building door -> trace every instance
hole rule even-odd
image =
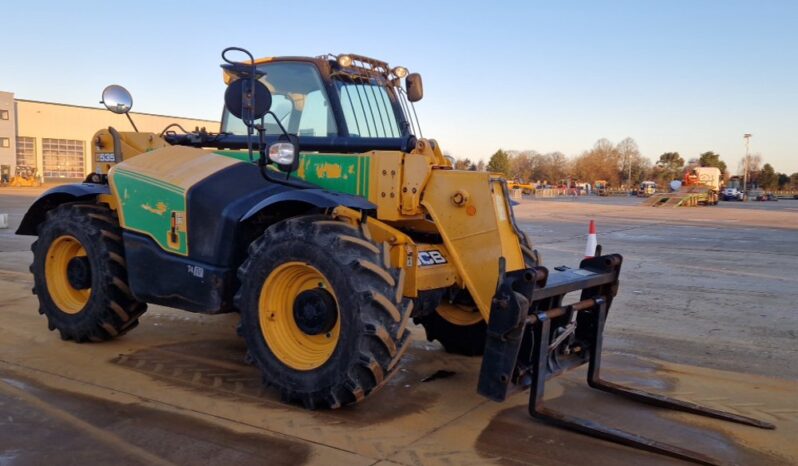
[[[31,137],[17,137],[16,154],[16,165],[20,167],[28,167],[35,168],[37,164],[36,161],[36,157],[35,138]]]
[[[85,177],[84,168],[84,141],[76,140],[42,138],[42,144],[43,174],[44,178],[58,178],[81,179]]]

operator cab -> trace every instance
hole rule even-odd
[[[412,104],[423,97],[421,78],[417,73],[409,74],[404,67],[390,68],[386,62],[356,55],[341,55],[312,58],[287,57],[255,60],[260,82],[266,86],[272,95],[271,110],[275,117],[267,116],[263,121],[265,137],[281,135],[280,124],[291,134],[298,136],[303,143],[335,143],[346,145],[346,141],[378,140],[380,148],[394,146],[401,151],[420,130]],[[247,135],[247,126],[225,108],[220,131],[234,135]],[[235,78],[226,72],[225,79],[228,83]],[[405,78],[406,88],[400,85]],[[360,149],[363,144],[354,144]]]

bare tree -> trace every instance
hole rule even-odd
[[[634,139],[627,137],[615,146],[618,153],[622,164],[622,169],[619,177],[626,180],[627,187],[631,187],[633,182],[632,174],[634,165],[640,163],[641,155],[637,144]]]
[[[606,180],[611,186],[618,186],[620,183],[620,174],[623,167],[622,160],[620,153],[614,145],[608,139],[601,139],[596,142],[591,150],[584,152],[575,159],[572,164],[572,175],[579,180],[592,183],[599,179]]]
[[[472,162],[467,158],[463,159],[456,159],[454,164],[454,168],[460,170],[468,170],[472,167]]]
[[[512,154],[510,158],[510,165],[509,174],[512,179],[518,179],[526,182],[533,178],[536,167],[539,163],[539,154],[533,151],[523,151]]]
[[[749,172],[757,172],[761,170],[762,162],[762,156],[760,153],[745,155],[740,161],[738,167],[738,174],[742,176],[746,165],[746,159],[748,160],[748,164],[747,164]]]

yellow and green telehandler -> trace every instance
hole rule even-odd
[[[609,254],[583,260],[578,268],[545,269],[528,238],[515,222],[505,180],[486,172],[454,170],[435,140],[422,137],[414,105],[424,95],[421,75],[379,60],[353,54],[255,59],[242,48],[227,48],[222,54],[226,87],[223,119],[218,133],[171,125],[159,134],[109,128],[98,131],[91,146],[96,167],[83,183],[57,186],[34,201],[16,233],[35,236],[32,270],[41,314],[63,339],[80,342],[109,340],[134,329],[148,302],[206,314],[233,312],[240,314],[239,334],[246,341],[247,358],[284,400],[312,408],[337,408],[369,397],[393,375],[410,343],[408,327],[412,319],[449,352],[483,356],[477,392],[499,402],[514,391],[530,389],[530,414],[546,422],[612,441],[710,465],[712,457],[589,421],[549,411],[542,403],[545,380],[587,363],[589,386],[655,405],[770,428],[763,422],[616,385],[599,378],[603,325],[618,287],[622,256]],[[112,85],[103,91],[103,102],[111,112],[128,114],[133,100],[123,87]],[[232,60],[233,52],[247,59]]]

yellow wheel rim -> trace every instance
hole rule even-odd
[[[475,308],[446,303],[442,303],[436,308],[436,312],[446,321],[455,325],[462,326],[469,326],[481,322],[483,319],[482,314]]]
[[[68,280],[67,268],[70,260],[76,257],[83,257],[87,255],[85,249],[79,241],[72,236],[64,235],[55,239],[49,247],[45,261],[45,277],[48,291],[52,300],[59,309],[68,314],[76,314],[83,310],[91,295],[91,289],[75,289]]]
[[[310,335],[301,330],[294,318],[294,301],[301,292],[317,288],[322,288],[329,292],[335,300],[337,309],[338,302],[333,289],[329,282],[319,270],[303,262],[287,262],[274,269],[265,280],[259,299],[259,321],[262,334],[271,352],[284,364],[296,370],[307,371],[320,367],[331,357],[338,343],[340,332],[340,310],[334,326],[327,334]]]

